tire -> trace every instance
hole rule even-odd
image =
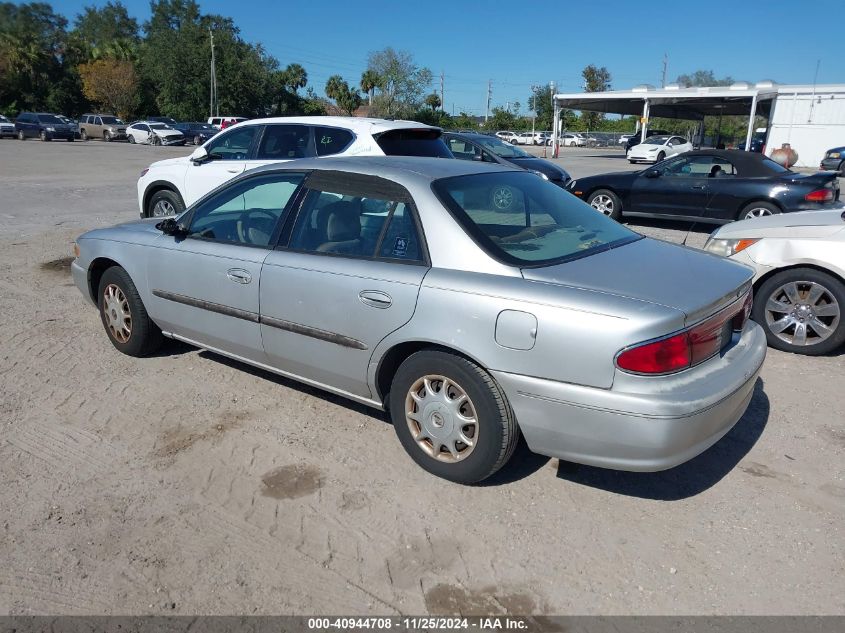
[[[393,378],[389,400],[391,419],[400,442],[411,458],[426,471],[439,477],[461,484],[474,484],[491,476],[506,464],[518,443],[519,431],[514,414],[501,388],[485,370],[469,360],[452,353],[433,350],[424,350],[414,354],[404,361]],[[457,409],[457,413],[475,421],[471,424],[456,425],[452,407],[461,394],[468,398]],[[441,439],[420,437],[427,432],[433,433],[442,432]],[[406,415],[409,409],[420,417],[419,423]],[[461,442],[455,435],[474,441],[471,446]],[[428,409],[431,413],[423,420],[421,412]],[[441,442],[451,443],[450,450]],[[412,391],[417,394],[417,402],[412,395]],[[412,425],[419,438],[412,433]]]
[[[622,216],[622,203],[618,196],[613,191],[605,189],[600,189],[591,193],[588,197],[587,201],[594,209],[615,220],[619,221]]]
[[[202,143],[200,136],[195,136],[193,140],[193,144],[194,146],[198,146],[201,145],[201,141]]]
[[[72,137],[71,137],[66,140],[69,142],[73,142],[75,139]]]
[[[657,156],[656,161],[656,163],[662,162],[665,158],[666,157],[664,152],[661,151]]]
[[[103,134],[103,138],[105,142],[111,142],[112,140],[112,136],[109,131],[105,131]]]
[[[46,133],[47,132],[42,130],[39,135],[40,140],[43,142],[47,142],[50,140]]]
[[[843,161],[839,166],[839,172],[842,177],[845,177],[845,161]]]
[[[754,217],[758,217],[779,214],[783,211],[774,204],[762,201],[755,201],[742,208],[737,217],[738,220],[750,219]]]
[[[98,306],[102,322],[109,339],[117,350],[130,356],[143,357],[155,352],[162,345],[163,337],[160,329],[149,317],[135,286],[127,272],[118,265],[106,270],[101,279],[98,289]]]
[[[163,189],[154,193],[150,198],[147,205],[146,214],[147,217],[168,217],[180,213],[184,210],[185,206],[178,194],[168,189]]]
[[[764,328],[769,346],[787,352],[806,355],[819,355],[829,353],[845,343],[845,284],[837,278],[827,273],[811,268],[793,268],[776,273],[765,281],[755,293],[752,318]],[[790,294],[798,298],[797,303],[790,298]],[[786,322],[786,327],[779,327]],[[815,299],[809,294],[814,293]]]
[[[153,146],[157,146],[161,145],[161,139],[157,136],[153,136],[152,140],[151,138],[151,143]]]
[[[628,161],[630,164],[634,164],[638,161],[632,159],[628,159]]]
[[[87,141],[90,139],[89,138],[86,131],[83,128],[80,133],[80,137],[82,141]]]
[[[23,131],[24,130],[19,130],[17,134],[17,136],[18,140],[23,141],[26,139],[25,135]]]
[[[128,134],[127,136],[127,140],[129,144],[135,144],[136,141],[135,140],[133,135],[132,134]]]

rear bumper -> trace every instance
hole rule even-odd
[[[749,321],[740,338],[723,354],[694,368],[673,376],[650,378],[639,377],[618,382],[631,383],[620,389],[602,390],[502,372],[492,372],[506,393],[528,445],[533,452],[574,462],[627,471],[660,471],[684,463],[709,448],[725,435],[743,415],[753,395],[755,382],[766,355],[765,335],[759,325]]]

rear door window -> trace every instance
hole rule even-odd
[[[354,140],[354,136],[350,131],[339,128],[323,127],[314,127],[314,134],[317,156],[323,156],[330,155],[339,153],[345,150]]]
[[[448,158],[454,158],[441,137],[441,130],[415,129],[399,129],[385,132],[376,136],[376,142],[386,155],[435,157]]]
[[[260,160],[289,160],[313,155],[310,149],[308,126],[298,125],[267,125],[262,136],[258,149],[256,158]],[[253,129],[257,126],[250,126],[250,128],[240,128],[243,129]]]

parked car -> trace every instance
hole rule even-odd
[[[568,147],[582,147],[586,146],[586,140],[582,137],[574,133],[566,133],[560,135],[559,142],[561,146]]]
[[[820,165],[820,169],[834,171],[838,171],[842,177],[845,177],[845,146],[830,149],[826,153]]]
[[[147,121],[138,121],[132,123],[127,129],[127,135],[130,144],[169,145],[184,145],[186,141],[186,137],[182,132],[171,127],[163,123]]]
[[[763,152],[767,135],[764,131],[763,133],[755,133],[752,137],[750,147],[750,151],[759,153]],[[736,149],[744,151],[746,148],[746,144],[744,140],[736,145]]]
[[[107,336],[116,349],[133,357],[154,353],[165,335],[389,412],[400,443],[421,468],[446,479],[467,484],[486,479],[507,463],[522,433],[530,450],[565,460],[624,470],[661,471],[693,458],[723,437],[746,411],[767,348],[761,327],[749,320],[751,272],[747,267],[705,253],[644,237],[599,214],[561,189],[520,169],[468,161],[373,156],[308,159],[251,170],[196,202],[184,214],[155,223],[145,220],[89,232],[78,238],[71,274],[82,294],[97,307]],[[495,191],[503,185],[513,188],[523,203],[506,211],[495,206]],[[376,433],[371,439],[373,455],[385,452]]]
[[[66,124],[54,114],[46,113],[21,112],[16,119],[14,127],[19,141],[30,137],[39,138],[43,141],[51,141],[55,139],[63,139],[67,141],[73,141],[75,136],[73,127]]]
[[[495,136],[504,141],[513,144],[517,144],[519,139],[518,133],[510,131],[497,131]]]
[[[138,200],[142,218],[176,214],[211,190],[246,170],[270,163],[315,156],[350,155],[415,155],[453,158],[441,137],[442,129],[410,121],[397,121],[351,117],[319,117],[281,117],[246,121],[206,142],[189,157],[168,159],[154,163],[144,170],[138,182]]]
[[[627,145],[627,142],[637,133],[633,133],[629,134],[623,134],[619,137],[618,144],[621,145]]]
[[[693,150],[692,144],[682,137],[676,136],[653,136],[648,138],[645,142],[634,146],[627,152],[627,158],[630,163],[645,162],[651,162],[658,163],[666,158]]]
[[[641,132],[638,132],[628,138],[625,145],[626,154],[633,147],[641,143]],[[670,133],[662,130],[656,130],[648,129],[646,132],[646,138],[654,136],[664,136],[671,135]]]
[[[14,123],[4,116],[0,114],[0,138],[7,136],[14,138],[16,136]]]
[[[790,171],[761,154],[728,150],[696,150],[671,158],[643,171],[613,173],[580,178],[569,183],[568,187],[577,196],[585,200],[597,210],[617,220],[624,216],[679,219],[720,224],[752,217],[798,211],[831,208],[839,198],[840,192],[836,174],[825,172],[814,174],[802,174]]]
[[[171,127],[180,131],[191,144],[195,145],[201,145],[218,133],[219,130],[210,124],[199,122],[184,122],[175,124]]]
[[[533,172],[545,179],[561,187],[565,187],[571,179],[568,173],[556,164],[531,155],[523,150],[497,138],[474,133],[464,134],[445,132],[443,138],[455,158],[466,160],[471,160],[513,166]],[[516,203],[511,191],[506,188],[499,194],[499,204]]]
[[[79,131],[82,140],[97,139],[102,139],[108,142],[115,140],[122,140],[127,138],[127,128],[126,123],[114,115],[106,114],[85,114],[80,117],[79,124]]]
[[[833,351],[845,344],[845,215],[845,207],[834,210],[796,213],[751,219],[722,227],[712,233],[704,249],[750,266],[755,270],[753,319],[763,327],[770,346],[788,352],[812,355],[825,354]]]
[[[535,133],[530,132],[518,133],[516,140],[516,144],[525,145],[536,145],[536,137]]]
[[[243,117],[227,116],[216,116],[214,117],[208,117],[207,123],[213,126],[217,129],[220,130],[240,122],[246,121],[247,119]]]
[[[63,115],[56,115],[62,122],[69,126],[73,129],[75,138],[81,138],[81,136],[77,121]]]

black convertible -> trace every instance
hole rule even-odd
[[[789,170],[761,154],[732,150],[699,150],[673,157],[643,171],[614,173],[592,176],[571,181],[567,187],[573,194],[583,199],[596,209],[618,220],[623,216],[680,219],[722,224],[741,219],[794,211],[828,208],[838,201],[840,194],[836,173],[800,174]]]

